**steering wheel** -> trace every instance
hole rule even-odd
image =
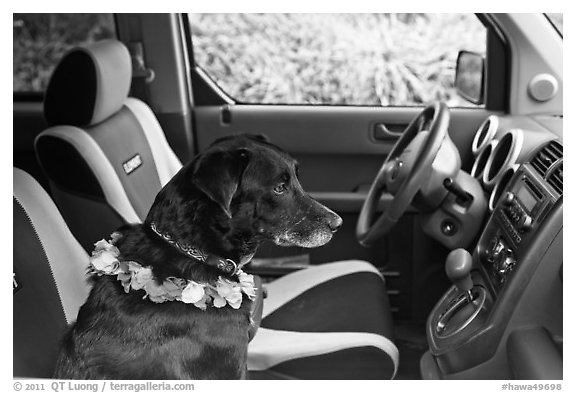
[[[427,107],[412,120],[394,146],[384,162],[372,184],[359,216],[356,229],[356,235],[360,245],[369,246],[389,232],[410,205],[413,199],[425,182],[431,172],[431,166],[439,151],[443,141],[447,134],[450,114],[448,108],[443,102],[438,102]],[[381,196],[385,191],[392,194],[393,198],[388,208],[383,211],[378,219],[372,224],[373,216]]]

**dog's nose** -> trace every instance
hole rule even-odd
[[[343,222],[342,218],[340,216],[336,215],[334,215],[334,216],[329,222],[329,226],[332,232],[335,232],[342,226]]]

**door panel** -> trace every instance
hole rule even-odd
[[[242,132],[265,134],[275,143],[290,153],[300,161],[302,183],[308,191],[354,191],[359,188],[370,184],[395,141],[382,141],[374,139],[374,128],[381,124],[394,125],[403,128],[420,112],[421,108],[334,107],[318,106],[233,105],[224,107],[211,106],[195,108],[197,139],[200,151],[218,138]],[[452,109],[451,114],[450,136],[460,151],[464,168],[470,168],[472,163],[470,148],[475,131],[489,113],[480,109]],[[229,117],[223,122],[222,111],[229,109]]]

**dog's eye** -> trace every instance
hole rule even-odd
[[[286,184],[284,183],[282,183],[278,185],[272,190],[277,194],[280,194],[284,193],[287,189]]]

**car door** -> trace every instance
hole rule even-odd
[[[192,72],[196,141],[200,151],[218,138],[238,133],[262,134],[297,158],[300,164],[300,178],[305,190],[342,216],[345,224],[328,245],[317,249],[283,248],[266,244],[256,256],[280,272],[286,267],[349,259],[368,260],[386,275],[394,310],[400,318],[424,317],[432,304],[424,299],[437,299],[447,285],[443,272],[445,249],[422,233],[416,212],[412,209],[385,238],[371,248],[360,247],[355,236],[355,225],[368,188],[391,148],[408,123],[428,104],[443,99],[451,108],[450,136],[460,151],[463,169],[470,169],[472,162],[470,145],[478,126],[492,111],[502,109],[496,87],[488,88],[484,105],[472,105],[459,97],[453,87],[455,60],[459,50],[470,50],[484,53],[499,50],[497,35],[473,14],[281,14],[191,14],[185,20],[194,61]],[[383,196],[380,206],[385,208],[391,197]],[[493,82],[497,82],[500,73],[492,71]]]

